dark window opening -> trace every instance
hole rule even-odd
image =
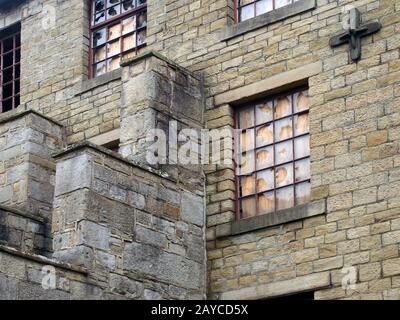
[[[119,152],[119,148],[120,140],[114,140],[116,141],[112,141],[103,145],[103,147],[104,147],[114,152]]]
[[[18,107],[20,103],[20,69],[21,47],[21,27],[19,23],[0,32],[0,68],[1,72],[0,79],[1,83],[0,100],[0,113],[10,111]]]

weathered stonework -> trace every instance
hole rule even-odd
[[[21,4],[0,10],[0,28],[22,21],[22,52],[21,107],[35,110],[63,124],[66,139],[47,145],[48,150],[62,149],[64,145],[90,140],[105,144],[120,138],[122,158],[86,144],[58,156],[54,207],[49,192],[39,199],[33,194],[38,189],[15,187],[8,157],[14,156],[4,137],[29,117],[48,120],[33,114],[0,124],[0,204],[19,208],[30,214],[53,220],[54,246],[44,246],[46,255],[54,255],[55,259],[47,262],[33,255],[42,251],[42,231],[32,231],[30,218],[15,219],[11,209],[0,210],[0,241],[8,246],[0,252],[0,298],[168,298],[255,299],[290,294],[306,290],[314,291],[314,299],[400,299],[399,235],[400,223],[399,179],[400,95],[400,4],[395,0],[300,1],[293,7],[282,10],[293,14],[268,14],[235,27],[233,0],[198,1],[148,0],[147,52],[157,51],[168,59],[154,52],[123,65],[120,70],[88,81],[88,1],[25,0]],[[308,210],[287,219],[264,219],[242,222],[235,221],[235,178],[233,166],[224,165],[143,167],[145,130],[152,127],[164,128],[170,119],[177,119],[179,127],[233,129],[235,108],[243,102],[285,90],[298,84],[308,84],[311,103],[310,114],[312,199]],[[362,40],[362,59],[357,63],[350,62],[348,45],[330,49],[329,38],[342,32],[348,4],[358,8],[364,22],[378,20],[382,25],[381,31]],[[41,288],[38,274],[44,264],[56,264],[58,283],[53,295]],[[343,267],[351,266],[356,270],[356,289],[342,289]],[[55,161],[46,158],[51,168],[42,183],[52,190]],[[21,181],[36,181],[25,166],[13,177]],[[47,7],[55,7],[56,19],[43,24]],[[173,263],[183,264],[184,277],[178,280]],[[29,252],[26,256],[18,255],[8,247]],[[176,89],[183,94],[175,99],[171,92]],[[70,261],[68,270],[56,263]],[[85,266],[84,270],[73,270],[73,266]],[[152,261],[167,265],[163,269]]]

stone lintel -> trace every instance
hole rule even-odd
[[[109,143],[116,141],[120,139],[120,129],[118,128],[99,135],[93,137],[87,140],[90,142],[96,145],[103,146]]]
[[[30,253],[24,252],[18,250],[7,246],[1,245],[0,246],[0,252],[4,252],[8,254],[16,256],[47,265],[49,265],[63,269],[67,271],[71,271],[83,274],[83,275],[87,275],[88,273],[87,269],[83,267],[75,266],[72,265],[68,263],[62,262],[52,259],[43,256]]]
[[[38,116],[60,127],[63,127],[63,124],[51,118],[46,116],[35,110],[31,109],[23,109],[23,106],[20,106],[20,107],[12,111],[7,112],[3,114],[0,114],[0,124],[13,121],[17,119],[21,118],[29,114],[33,114]]]
[[[316,0],[300,0],[291,4],[274,10],[244,21],[222,29],[221,34],[221,41],[227,41],[233,38],[244,34],[248,32],[253,31],[265,26],[305,12],[315,8],[316,6]]]
[[[214,101],[215,106],[226,104],[241,104],[253,100],[294,88],[298,86],[307,84],[309,78],[321,72],[322,68],[322,62],[318,61],[298,68],[275,75],[263,80],[216,95]]]
[[[330,272],[320,272],[281,281],[278,281],[253,287],[244,288],[225,292],[220,295],[221,300],[252,299],[262,299],[283,296],[292,294],[329,288],[331,285],[331,281]]]

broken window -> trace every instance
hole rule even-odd
[[[17,108],[20,104],[20,69],[21,47],[21,24],[16,24],[0,32],[0,63],[1,73],[0,112],[6,112]]]
[[[146,0],[92,0],[91,11],[91,75],[95,77],[116,69],[120,67],[120,61],[136,56],[139,49],[146,45],[146,27],[147,25]]]
[[[237,0],[236,5],[237,3],[237,12],[238,22],[244,21],[257,16],[291,4],[299,0]]]
[[[274,97],[239,108],[236,117],[236,124],[240,131],[237,137],[238,142],[236,150],[237,168],[238,206],[239,218],[245,218],[270,213],[307,203],[310,198],[310,166],[309,105],[308,92],[305,88],[294,92]]]

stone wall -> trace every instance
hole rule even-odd
[[[110,291],[131,298],[148,298],[203,299],[205,294],[205,256],[203,190],[189,190],[175,180],[169,178],[166,174],[147,168],[137,167],[115,153],[89,144],[78,146],[57,156],[57,167],[55,201],[53,221],[54,246],[54,257],[61,261],[83,266],[89,270],[89,278],[96,283],[106,292]]]

